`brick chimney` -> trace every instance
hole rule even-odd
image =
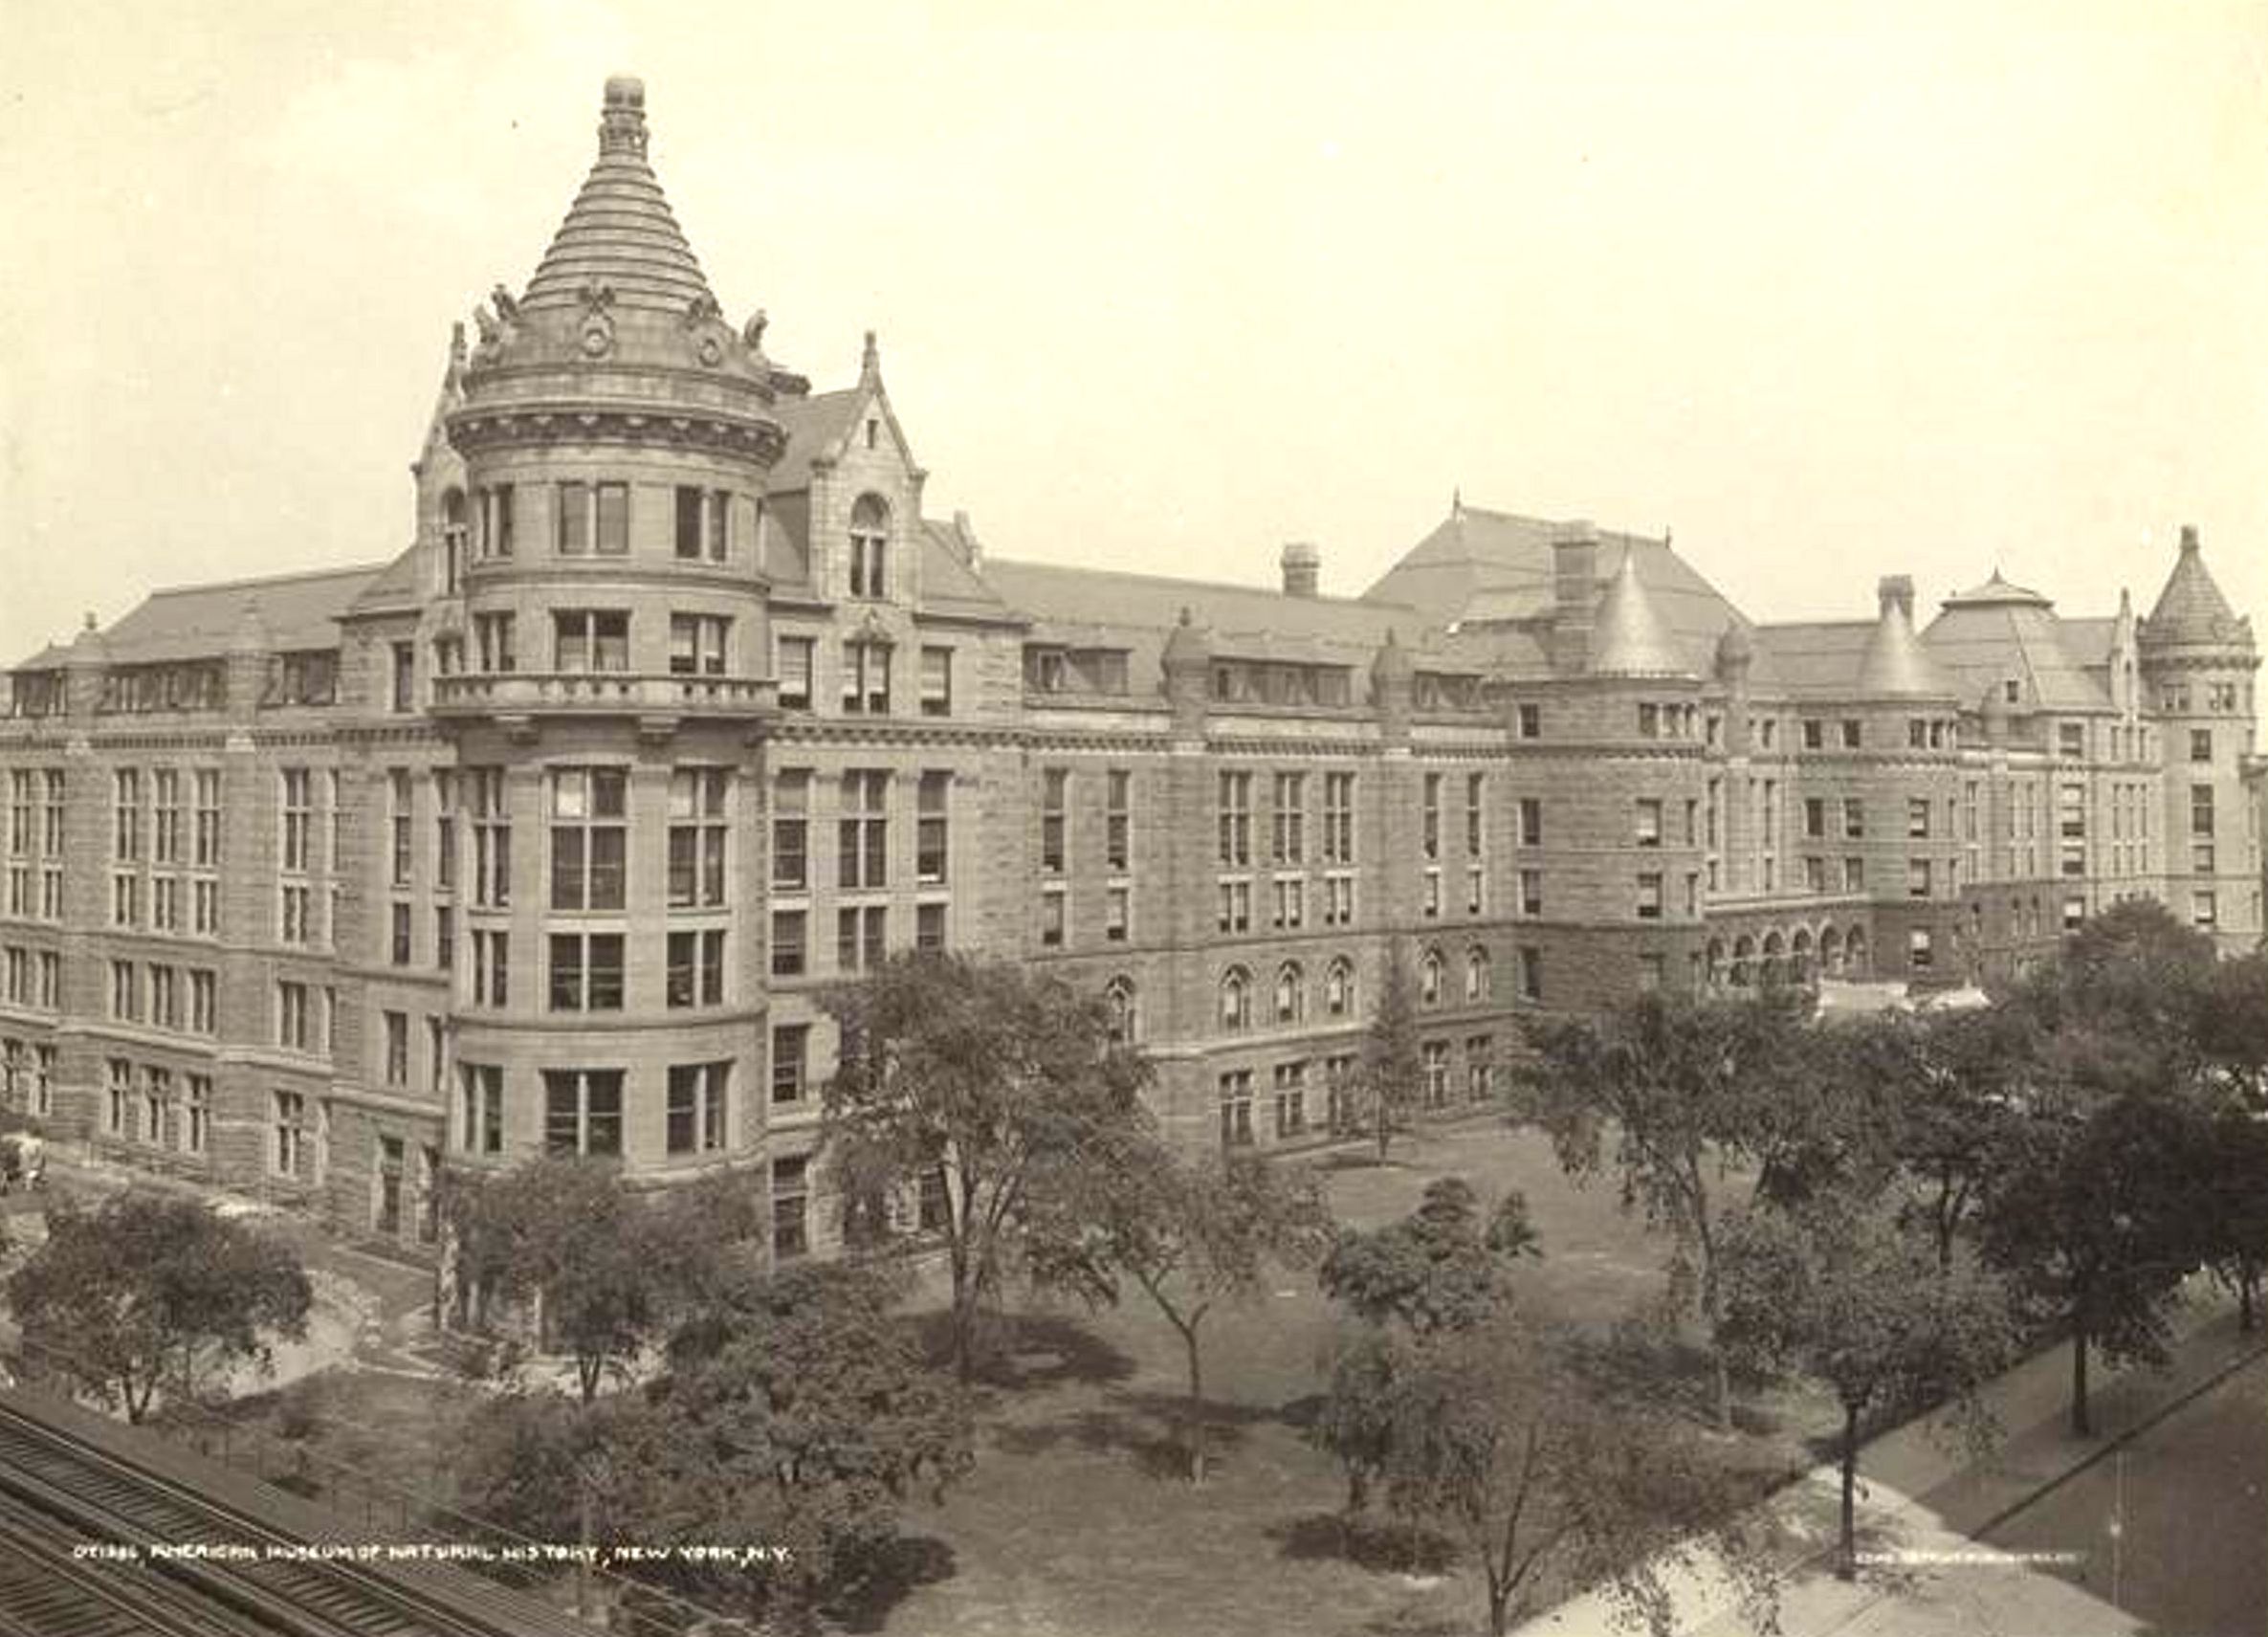
[[[1912,616],[1914,594],[1914,583],[1909,575],[1883,576],[1878,583],[1879,610],[1885,615],[1894,608],[1910,623]]]
[[[1286,596],[1311,598],[1318,597],[1320,556],[1317,546],[1307,542],[1292,542],[1285,545],[1281,554],[1282,590]]]

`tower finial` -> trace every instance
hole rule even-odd
[[[865,333],[861,365],[861,385],[870,386],[878,383],[880,376],[879,351],[876,332],[869,328]]]
[[[642,80],[632,76],[612,76],[606,81],[600,132],[600,150],[602,155],[613,152],[628,152],[643,158],[647,151],[648,136],[644,110],[645,89]]]

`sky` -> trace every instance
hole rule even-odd
[[[495,282],[523,286],[590,165],[605,77],[645,78],[655,168],[729,318],[768,311],[767,352],[824,387],[849,384],[870,327],[937,516],[963,509],[993,554],[1270,584],[1286,541],[1319,544],[1326,592],[1357,594],[1444,516],[1450,502],[1659,532],[1754,618],[1867,617],[1879,575],[1911,573],[1927,606],[1998,570],[2082,614],[2155,600],[2182,523],[2198,524],[2219,584],[2268,630],[2268,0],[1911,0],[1905,4],[1276,4],[633,5],[621,0],[399,0],[362,9],[267,0],[2,0],[0,202],[0,660],[123,612],[152,586],[388,559],[409,542],[411,481],[451,332]]]

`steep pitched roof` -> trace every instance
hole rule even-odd
[[[1416,608],[1434,626],[1467,629],[1538,620],[1554,608],[1554,544],[1573,525],[1461,504],[1364,593],[1364,599],[1398,603]],[[1636,558],[1638,581],[1683,654],[1682,671],[1706,676],[1713,664],[1716,644],[1726,628],[1743,616],[1664,541],[1603,530],[1596,533],[1598,575],[1611,579],[1627,556]]]
[[[422,605],[423,598],[417,586],[415,546],[405,550],[380,571],[362,591],[347,611],[355,614],[414,610]]]
[[[1855,693],[1863,656],[1875,630],[1875,621],[1839,621],[1836,622],[1795,622],[1757,625],[1751,632],[1760,670],[1768,667],[1774,685],[1792,695],[1848,697]]]
[[[2250,646],[2250,630],[2243,628],[2204,563],[2195,529],[2184,527],[2177,560],[2156,603],[2142,629],[2140,640],[2149,647],[2221,645]]]
[[[117,665],[222,656],[251,605],[265,629],[270,652],[337,647],[340,640],[337,620],[380,575],[385,565],[367,565],[158,590],[100,634],[109,661]]]
[[[1006,619],[1014,616],[996,589],[965,559],[960,537],[954,523],[925,518],[921,522],[921,607],[935,611],[970,615],[988,614]]]
[[[2023,702],[2046,711],[2106,709],[2111,701],[2096,673],[2103,667],[2114,620],[2069,622],[2058,619],[2049,601],[2037,592],[2010,585],[1996,576],[1988,585],[1948,599],[1922,637],[1925,645],[1939,666],[1952,676],[1963,699],[1971,702],[2012,679],[2019,682]]]
[[[813,459],[838,450],[855,424],[866,391],[861,387],[796,398],[782,397],[772,406],[770,412],[787,433],[787,445],[769,475],[767,486],[771,493],[789,493],[808,488]]]
[[[1934,661],[1914,630],[1910,612],[1911,582],[1903,580],[1903,601],[1886,596],[1861,662],[1856,684],[1860,695],[1868,697],[1959,697],[1959,684]]]
[[[606,81],[597,160],[529,283],[521,306],[532,311],[580,311],[585,285],[610,285],[617,305],[682,315],[695,299],[716,301],[691,248],[676,222],[648,160],[643,82],[618,77]]]

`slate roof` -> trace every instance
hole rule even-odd
[[[388,565],[366,565],[164,589],[151,593],[142,604],[99,633],[104,656],[111,664],[155,663],[223,655],[239,627],[248,604],[254,606],[267,634],[269,652],[335,648],[341,640],[337,621]],[[53,646],[25,662],[22,668],[47,668],[63,663],[69,650]]]
[[[948,613],[1013,618],[1012,612],[993,586],[967,564],[958,529],[950,522],[927,519],[921,520],[921,605],[924,609]]]
[[[2203,645],[2250,646],[2249,631],[2241,630],[2237,617],[2204,564],[2195,530],[2184,528],[2177,560],[2143,629],[2141,640],[2154,647]]]
[[[1922,638],[1940,667],[1951,675],[1965,702],[1973,702],[2012,678],[2020,681],[2022,703],[2046,711],[2108,709],[2110,701],[2101,677],[2114,622],[2107,620],[2068,622],[2057,618],[2047,598],[1995,578],[1983,587],[1949,598]]]
[[[1627,676],[1691,676],[1697,674],[1653,604],[1638,570],[1639,553],[1626,549],[1596,612],[1591,642],[1590,669],[1595,675]]]
[[[1877,621],[1796,622],[1758,625],[1751,631],[1759,662],[1751,675],[1768,669],[1773,686],[1794,696],[1849,697],[1855,692],[1863,657],[1878,622]]]
[[[787,433],[787,445],[768,476],[767,490],[777,495],[808,489],[813,459],[837,448],[852,428],[866,390],[861,387],[796,398],[782,397],[772,406],[770,412]]]

